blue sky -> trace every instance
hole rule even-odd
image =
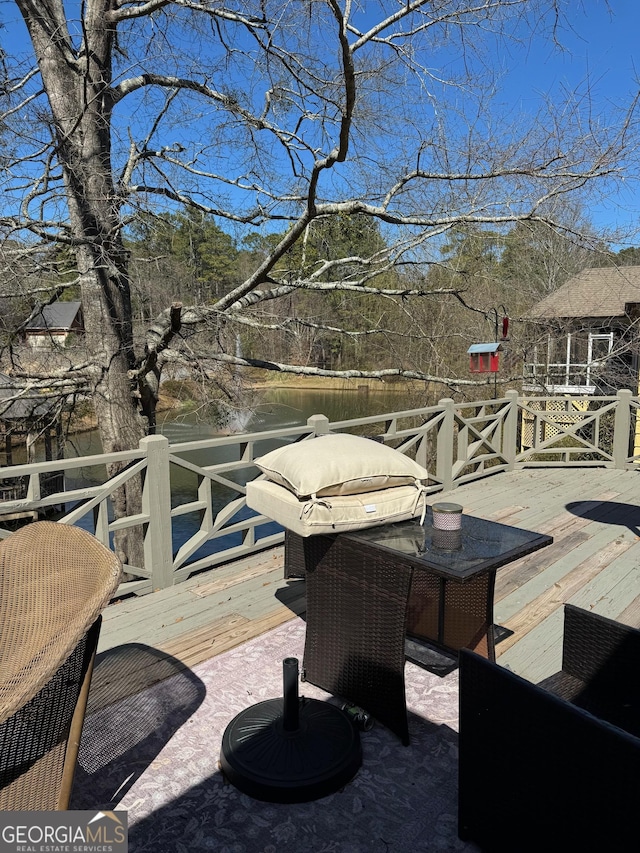
[[[524,109],[534,109],[539,97],[566,87],[569,91],[578,89],[584,92],[590,88],[594,105],[597,111],[628,105],[640,86],[640,0],[610,0],[609,5],[602,0],[572,0],[572,11],[568,14],[570,27],[562,26],[558,34],[563,51],[554,48],[546,38],[535,39],[527,53],[515,51],[504,62],[510,67],[505,79],[505,95],[516,104],[519,100]],[[631,178],[619,195],[590,208],[589,214],[595,225],[603,227],[640,227],[640,151],[635,165],[631,163]]]
[[[495,59],[504,70],[503,89],[498,99],[509,105],[512,115],[533,113],[544,98],[563,91],[590,91],[595,112],[600,113],[629,103],[638,88],[637,78],[640,73],[640,49],[637,42],[640,29],[640,0],[568,0],[565,7],[568,20],[561,25],[557,35],[562,49],[553,46],[546,31],[541,31],[526,48],[514,43],[513,48]],[[597,228],[632,228],[640,221],[640,156],[638,164],[631,163],[630,178],[621,192],[591,205],[588,214]],[[0,21],[6,25],[5,33],[0,32],[5,48],[10,50],[22,41],[23,28],[14,0],[1,0],[0,5]],[[632,244],[640,245],[640,227],[638,235],[629,239]],[[75,1],[71,6],[80,6]]]

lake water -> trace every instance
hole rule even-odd
[[[426,401],[398,390],[334,391],[303,389],[276,388],[257,392],[251,412],[240,413],[247,432],[261,431],[305,424],[310,415],[323,414],[331,421],[338,421],[429,405]],[[169,439],[171,444],[212,438],[220,434],[215,425],[208,423],[201,413],[170,413],[165,413],[159,430]],[[197,499],[197,476],[189,471],[172,465],[171,479],[172,503],[174,507]],[[197,451],[185,455],[188,460],[199,466],[236,460],[237,446]],[[83,456],[102,453],[98,433],[93,431],[73,437],[65,455]],[[191,513],[175,518],[172,525],[174,550],[199,529],[200,513]],[[78,470],[73,479],[67,477],[66,488],[71,489],[103,482],[105,474],[103,467],[87,467]],[[241,544],[241,533],[226,535],[206,544],[193,556],[194,561],[214,552]],[[218,511],[238,495],[234,490],[212,483],[212,494],[214,513]],[[268,535],[282,528],[273,523],[259,527],[259,535]],[[231,472],[226,477],[243,485],[244,472]],[[92,520],[89,514],[81,524],[83,528],[91,530]],[[239,519],[254,514],[246,508],[235,517]]]
[[[305,423],[309,416],[316,414],[324,414],[331,421],[338,421],[429,405],[426,399],[416,394],[401,390],[352,390],[342,391],[280,388],[271,390],[266,393],[264,402],[253,415],[253,422],[257,425],[250,427],[255,429],[272,428],[271,424],[281,426]]]
[[[313,414],[323,414],[332,422],[430,405],[429,401],[414,392],[387,389],[366,391],[350,390],[340,391],[330,390],[274,388],[256,391],[251,411],[238,412],[238,420],[244,427],[237,432],[249,432],[275,429],[304,424]],[[178,412],[168,411],[159,416],[159,431],[168,438],[171,444],[208,439],[221,434],[215,424],[209,423],[202,412]],[[90,431],[70,438],[67,456],[82,456],[102,453],[98,431]]]
[[[239,421],[243,426],[242,431],[250,432],[302,425],[314,414],[323,414],[331,421],[338,421],[378,414],[409,408],[430,405],[425,400],[415,394],[400,390],[339,390],[274,388],[256,391],[251,411],[239,413]],[[167,436],[171,443],[202,439],[217,435],[216,427],[207,423],[200,414],[177,415],[166,413],[160,428],[162,433]]]

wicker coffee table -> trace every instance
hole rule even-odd
[[[496,570],[501,566],[552,543],[552,537],[463,514],[459,548],[443,548],[434,543],[434,533],[429,517],[422,526],[415,520],[348,533],[305,537],[287,531],[285,543],[285,576],[306,577],[307,623],[302,679],[360,706],[397,734],[405,745],[409,743],[404,684],[405,657],[422,664],[421,650],[438,650],[455,659],[460,648],[470,648],[495,661],[495,635],[493,623],[493,599]]]

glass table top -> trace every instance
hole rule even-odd
[[[460,535],[434,530],[430,513],[421,526],[417,519],[340,534],[351,540],[369,544],[409,558],[415,568],[421,568],[447,576],[463,579],[483,571],[494,569],[552,543],[554,538],[543,534],[463,514]]]

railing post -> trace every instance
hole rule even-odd
[[[515,466],[515,461],[518,450],[517,444],[518,426],[518,391],[511,389],[506,392],[505,396],[509,403],[508,410],[504,422],[504,426],[502,444],[502,453],[507,461],[507,470],[513,470]]]
[[[149,519],[146,528],[144,540],[144,548],[145,568],[150,571],[153,590],[166,588],[173,585],[173,560],[171,510],[171,497],[169,453],[169,443],[166,437],[159,435],[143,438],[140,442],[140,447],[146,454],[147,464],[142,497],[142,509]]]
[[[329,421],[327,417],[321,414],[317,414],[309,417],[307,420],[307,425],[312,428],[316,436],[329,434]]]
[[[615,412],[613,447],[614,468],[619,469],[626,468],[629,454],[630,431],[631,421],[631,407],[630,403],[632,395],[631,391],[627,389],[622,389],[617,392],[617,404]]]
[[[455,422],[454,411],[454,401],[450,397],[439,400],[438,405],[444,409],[444,415],[437,432],[436,465],[436,477],[442,482],[443,491],[450,491],[453,487],[453,462],[454,440],[454,426]]]

